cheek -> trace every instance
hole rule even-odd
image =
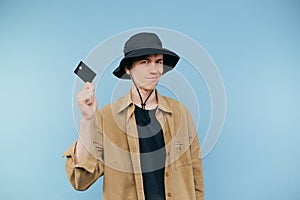
[[[145,77],[144,76],[145,72],[146,71],[140,68],[134,68],[136,69],[132,70],[132,74],[137,78]]]
[[[158,67],[158,70],[162,75],[163,71],[163,65],[161,65]]]

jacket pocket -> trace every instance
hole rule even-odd
[[[191,157],[190,150],[189,145],[190,147],[188,140],[184,138],[178,138],[174,143],[174,147],[173,145],[174,151],[175,167],[178,168],[187,166],[191,165]]]

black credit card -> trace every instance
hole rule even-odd
[[[77,76],[81,78],[84,82],[92,82],[96,75],[96,73],[84,63],[83,62],[82,60],[78,65],[74,72]]]

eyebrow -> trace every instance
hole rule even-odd
[[[142,61],[145,60],[150,61],[151,59],[147,57],[141,59],[138,61]],[[159,59],[155,59],[154,62],[163,61],[163,58],[157,58]]]
[[[144,58],[142,58],[143,60],[150,60],[150,59],[152,56],[145,56]],[[154,58],[157,62],[158,60],[163,60],[163,57],[159,58],[156,59],[156,58]],[[153,57],[155,57],[153,56]]]

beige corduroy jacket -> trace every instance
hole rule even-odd
[[[69,180],[73,187],[78,190],[85,190],[95,182],[100,176],[104,175],[103,184],[103,200],[144,200],[143,184],[141,170],[139,148],[139,142],[134,112],[134,105],[131,99],[130,91],[126,95],[120,98],[115,102],[103,107],[97,112],[96,117],[95,129],[93,137],[93,147],[90,151],[90,153],[82,163],[75,164],[74,157],[76,142],[63,154],[66,156],[66,173]],[[168,97],[161,96],[157,93],[158,106],[156,112],[156,117],[162,127],[164,136],[166,156],[165,169],[165,189],[166,199],[179,200],[204,200],[204,187],[202,165],[199,142],[193,120],[190,113],[187,108],[177,101]]]

